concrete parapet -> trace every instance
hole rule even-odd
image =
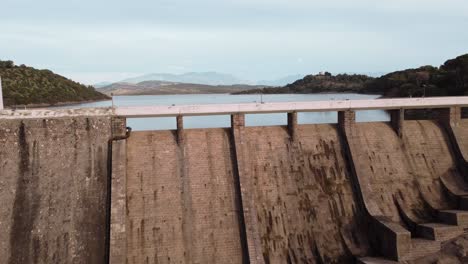
[[[441,97],[419,98],[408,98],[355,100],[312,101],[310,102],[278,102],[266,103],[220,104],[196,105],[164,106],[130,107],[119,107],[115,109],[116,115],[136,118],[137,117],[148,117],[157,116],[164,117],[182,115],[186,116],[203,115],[230,115],[240,113],[248,114],[253,113],[276,113],[299,112],[311,112],[361,110],[388,110],[404,108],[409,109],[436,108],[444,108],[456,105],[459,106],[468,106],[468,96],[466,97]]]
[[[125,136],[127,132],[126,125],[126,118],[124,117],[113,117],[111,123],[111,132],[113,137],[120,137]]]
[[[235,114],[231,115],[231,128],[245,127],[245,115],[243,114]]]
[[[116,116],[113,108],[80,108],[78,109],[45,109],[23,110],[0,110],[0,119],[11,119],[16,120],[23,119],[21,120],[30,119],[46,119],[67,118],[69,119],[79,117],[85,118],[102,117],[109,117]]]
[[[348,110],[346,111],[342,111],[338,112],[338,124],[340,128],[340,129],[345,130],[350,128],[355,124],[356,120],[355,115],[355,111]]]
[[[453,107],[441,109],[439,110],[440,112],[439,118],[442,123],[447,125],[454,126],[458,126],[459,123],[461,119],[461,107],[457,106],[453,106]]]

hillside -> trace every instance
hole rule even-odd
[[[98,89],[98,91],[108,95],[130,95],[154,95],[177,94],[199,94],[222,93],[232,93],[244,91],[251,89],[263,88],[264,86],[234,85],[208,85],[200,84],[182,83],[163,81],[145,81],[136,84],[130,83],[115,83]]]
[[[56,74],[48,70],[40,70],[23,65],[17,66],[11,61],[0,61],[0,76],[2,80],[4,102],[5,106],[34,105],[54,105],[64,103],[91,101],[108,99],[109,97],[97,91],[93,87],[83,85]]]
[[[148,74],[132,78],[130,78],[120,81],[123,83],[130,83],[135,84],[147,81],[155,81],[155,80],[168,82],[183,83],[191,83],[211,85],[234,85],[246,83],[246,82],[234,76],[233,75],[215,72],[189,72],[187,73],[179,74],[157,73]]]
[[[457,96],[468,95],[468,54],[447,61],[439,68],[431,66],[425,66],[415,69],[410,69],[402,71],[393,72],[376,79],[365,87],[361,92],[366,93],[379,93],[387,97],[410,97],[433,96]]]
[[[316,93],[331,92],[335,93],[348,92],[375,94],[380,94],[386,97],[406,97],[439,96],[455,96],[468,95],[468,54],[449,60],[439,67],[429,66],[425,66],[415,69],[408,69],[387,74],[378,78],[374,78],[363,75],[352,75],[342,74],[334,76],[329,73],[314,75],[309,75],[291,84],[277,88],[268,88],[239,92],[243,94],[254,93]]]
[[[343,92],[359,92],[364,89],[366,84],[372,81],[374,78],[363,75],[355,75],[341,74],[334,76],[327,72],[326,73],[315,75],[308,75],[303,78],[285,86],[277,88],[273,87],[246,91],[237,93],[238,94],[265,93],[265,94],[284,93],[317,93],[334,92],[338,93]]]

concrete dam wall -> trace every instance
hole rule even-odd
[[[0,196],[2,203],[0,210],[0,263],[102,263],[105,253],[106,222],[104,213],[106,208],[107,141],[111,134],[111,117],[95,117],[90,118],[35,119],[31,120],[0,120]]]
[[[245,127],[244,114],[232,114],[232,128],[184,129],[182,116],[177,117],[178,129],[171,131],[125,131],[125,117],[117,117],[105,111],[89,113],[67,113],[71,116],[0,118],[0,196],[4,204],[0,209],[0,259],[6,263],[391,263],[465,263],[468,240],[465,230],[468,226],[468,188],[466,181],[468,142],[468,120],[462,119],[458,107],[443,108],[440,120],[405,120],[401,110],[393,110],[391,122],[355,123],[353,111],[340,111],[338,124],[297,125],[297,113],[288,113],[288,126],[264,127]]]
[[[127,263],[242,263],[242,255],[238,216],[240,212],[236,205],[236,197],[234,183],[232,148],[230,144],[229,131],[222,129],[211,129],[207,130],[186,130],[184,143],[178,144],[174,133],[170,131],[140,132],[133,133],[127,142],[127,181],[126,185],[127,205],[126,235]]]
[[[347,251],[344,238],[356,248],[367,249],[366,239],[360,229],[358,217],[361,213],[355,201],[345,157],[336,125],[301,125],[296,133],[297,140],[293,141],[285,127],[246,127],[239,135],[240,145],[237,159],[243,163],[243,170],[240,174],[240,180],[245,196],[244,208],[251,213],[246,220],[247,228],[252,235],[250,242],[256,246],[253,257],[264,263],[318,263],[349,262],[352,257]]]

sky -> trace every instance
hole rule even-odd
[[[324,71],[335,73],[383,73],[426,65],[440,65],[446,60],[468,52],[468,0],[322,0],[129,0],[2,0],[0,20],[0,60],[12,60],[16,63],[50,70],[86,84],[119,80],[147,73],[176,73],[213,71],[233,74],[245,80],[270,80],[296,74],[309,74]]]

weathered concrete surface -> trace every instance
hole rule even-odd
[[[440,124],[434,121],[426,120],[428,121],[405,121],[403,132],[403,143],[405,159],[408,165],[409,172],[415,181],[416,187],[430,206],[438,210],[449,209],[456,209],[457,205],[451,201],[444,191],[442,183],[439,178],[441,178],[448,182],[458,183],[462,184],[463,180],[458,170],[454,154],[450,146],[450,141]],[[419,210],[416,207],[412,210]]]
[[[402,113],[394,112],[394,123],[354,123],[352,119],[342,119],[339,125],[297,125],[297,114],[289,113],[289,127],[244,127],[244,115],[233,117],[233,129],[208,129],[184,130],[182,117],[178,118],[178,131],[136,132],[126,141],[114,142],[112,156],[112,205],[110,263],[352,263],[354,256],[393,256],[397,254],[410,263],[466,263],[467,237],[459,235],[462,230],[453,224],[468,227],[468,212],[443,210],[468,206],[468,187],[460,169],[460,156],[465,164],[468,147],[468,121],[463,119],[454,122],[418,121],[404,121]],[[124,135],[125,119],[111,123],[112,109],[92,109],[75,111],[0,111],[0,195],[3,205],[0,209],[0,263],[103,263],[106,252],[106,212],[111,204],[106,204],[108,141],[115,128]],[[366,258],[367,262],[384,260],[380,258]],[[37,119],[38,116],[50,116],[54,119]],[[451,225],[444,225],[443,221],[453,221]]]
[[[2,202],[0,209],[0,259],[2,263],[100,263],[104,262],[105,215],[107,142],[110,137],[110,117],[91,117],[89,118],[45,119],[33,120],[12,120],[0,119],[0,198]]]
[[[423,202],[419,194],[417,181],[413,179],[412,173],[414,173],[409,166],[399,137],[389,125],[385,123],[356,123],[352,129],[352,134],[348,136],[353,153],[354,164],[358,174],[366,206],[372,216],[387,216],[393,222],[405,225],[399,214],[395,203],[395,199],[402,199],[406,207],[413,208],[423,208]],[[424,219],[428,217],[423,212],[419,216]]]
[[[185,130],[183,143],[178,145],[175,131],[143,132],[133,132],[127,143],[127,225],[126,229],[127,243],[127,263],[242,263],[242,254],[239,231],[238,212],[235,196],[233,160],[232,148],[230,144],[230,131],[225,129],[207,129],[205,130]]]
[[[445,190],[441,180],[458,185],[463,184],[449,140],[443,128],[436,121],[403,121],[399,136],[388,123],[356,123],[347,128],[347,137],[359,183],[366,207],[370,214],[376,219],[384,219],[388,222],[401,226],[411,232],[413,237],[425,235],[421,228],[431,228],[435,230],[443,228],[451,234],[438,235],[439,239],[447,239],[460,234],[461,230],[445,225],[437,224],[425,225],[425,223],[440,223],[443,219],[437,217],[438,210],[457,209],[457,203],[452,200]],[[398,245],[410,249],[408,251],[403,250],[393,257],[401,259],[414,259],[428,254],[436,248],[424,241],[412,239],[410,243]],[[389,251],[381,253],[392,255]],[[426,253],[423,248],[429,249]],[[382,237],[383,242],[387,239]]]
[[[127,163],[126,156],[126,139],[112,142],[112,183],[111,190],[112,188],[111,203],[111,221],[110,225],[111,229],[110,240],[110,255],[109,260],[111,264],[122,263],[126,263],[126,246],[127,242],[126,237],[126,217],[127,207],[126,198],[127,200],[126,167]]]
[[[360,228],[365,226],[358,221],[360,213],[357,207],[337,128],[332,125],[301,125],[296,130],[296,142],[292,141],[286,127],[244,127],[240,144],[236,143],[238,159],[242,159],[244,168],[240,173],[240,180],[243,191],[244,211],[249,212],[249,216],[259,220],[250,222],[246,215],[246,228],[251,234],[251,243],[256,243],[255,239],[260,239],[263,263],[346,263],[353,260],[348,250],[357,248],[360,254],[368,254],[367,241]],[[245,197],[245,192],[250,195]]]
[[[23,110],[0,110],[0,119],[10,119],[14,120],[25,119],[46,119],[59,118],[94,117],[100,116],[103,117],[109,117],[114,115],[114,108],[79,108],[77,109],[45,109]]]

